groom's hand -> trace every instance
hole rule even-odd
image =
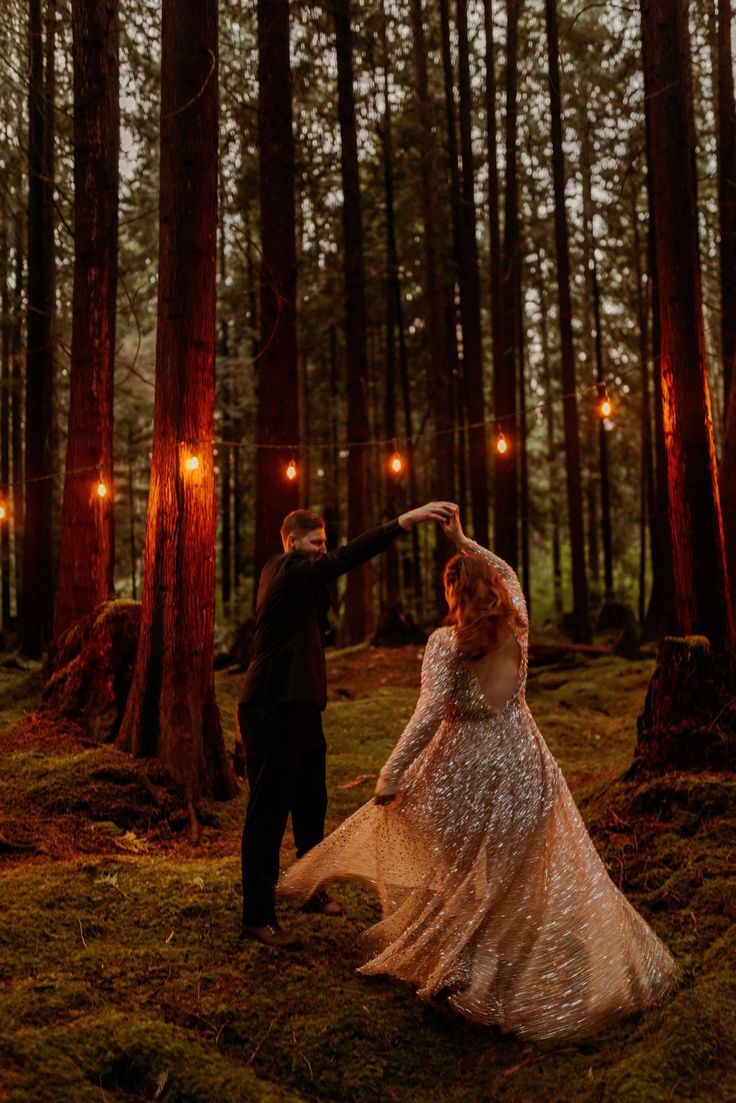
[[[434,520],[442,524],[449,524],[454,514],[458,513],[458,507],[452,502],[439,501],[431,502],[402,514],[398,519],[400,526],[407,531],[419,524]]]

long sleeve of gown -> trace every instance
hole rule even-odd
[[[520,582],[516,573],[508,563],[491,551],[467,537],[464,537],[461,547],[462,551],[484,557],[498,571],[507,586],[517,613],[523,625],[528,628],[528,615],[525,597]]]
[[[433,633],[428,640],[422,665],[420,696],[413,714],[394,749],[380,773],[376,793],[392,793],[396,791],[402,775],[433,737],[441,725],[451,697],[453,685],[453,651],[450,645],[447,630],[440,629]]]

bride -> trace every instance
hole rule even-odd
[[[327,882],[358,878],[377,888],[384,918],[362,936],[367,956],[361,973],[390,975],[414,984],[422,998],[446,998],[451,1007],[473,1020],[537,1040],[581,1036],[660,1001],[677,982],[678,969],[666,947],[610,880],[555,761],[536,726],[525,700],[529,620],[517,575],[504,561],[464,536],[457,513],[444,529],[460,550],[447,564],[443,574],[451,624],[431,634],[423,660],[420,698],[412,717],[380,774],[373,799],[291,867],[280,883],[279,895],[303,902]]]

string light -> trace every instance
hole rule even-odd
[[[98,496],[102,499],[107,496],[107,488],[104,482],[100,476],[97,486],[97,492]]]
[[[398,475],[402,473],[404,467],[404,463],[401,455],[395,442],[394,443],[394,450],[389,460],[389,469],[393,475]]]
[[[339,458],[345,458],[349,453],[350,447],[383,446],[397,443],[386,439],[342,443],[336,445],[335,441],[312,441],[298,445],[260,443],[219,439],[207,439],[189,443],[255,450],[293,448],[320,449],[337,446]],[[591,385],[576,387],[573,391],[551,396],[531,405],[518,408],[508,417],[527,416],[570,397],[579,398],[597,391],[596,412],[604,420],[610,420],[617,412],[606,387],[601,397],[601,383]],[[16,486],[25,486],[32,483],[60,479],[63,475],[62,471],[18,480],[0,485],[0,491],[5,492]],[[457,432],[458,427],[464,430],[488,427],[492,419],[488,418],[477,422],[467,422],[451,428],[437,430],[427,435],[433,438]],[[500,455],[507,454],[512,446],[499,429],[493,446]],[[66,476],[99,471],[97,464],[65,470]],[[199,468],[201,459],[195,454],[190,454],[185,461],[186,470],[192,472]],[[286,476],[292,482],[298,475],[296,461],[292,459],[286,470]],[[638,365],[618,371],[621,377],[639,372]],[[100,477],[97,491],[100,497],[107,497],[107,487],[102,491],[103,482]],[[426,433],[424,429],[410,438],[418,442]],[[4,506],[0,506],[4,513],[0,513],[0,521],[8,514]],[[179,442],[178,448],[186,447],[188,442]],[[403,467],[403,460],[397,450],[396,454]],[[395,460],[393,454],[389,463]]]
[[[4,520],[6,516],[6,510],[4,505],[0,500],[0,521]]]
[[[607,387],[606,387],[598,404],[598,412],[600,417],[605,420],[610,419],[614,411],[614,407],[609,395]]]

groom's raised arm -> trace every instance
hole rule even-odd
[[[405,513],[393,520],[367,531],[351,541],[316,559],[310,555],[290,554],[287,568],[290,577],[315,584],[329,581],[365,563],[388,548],[399,535],[411,529],[414,525],[434,520],[441,522],[449,518],[456,507],[452,503],[440,502],[432,502]]]

